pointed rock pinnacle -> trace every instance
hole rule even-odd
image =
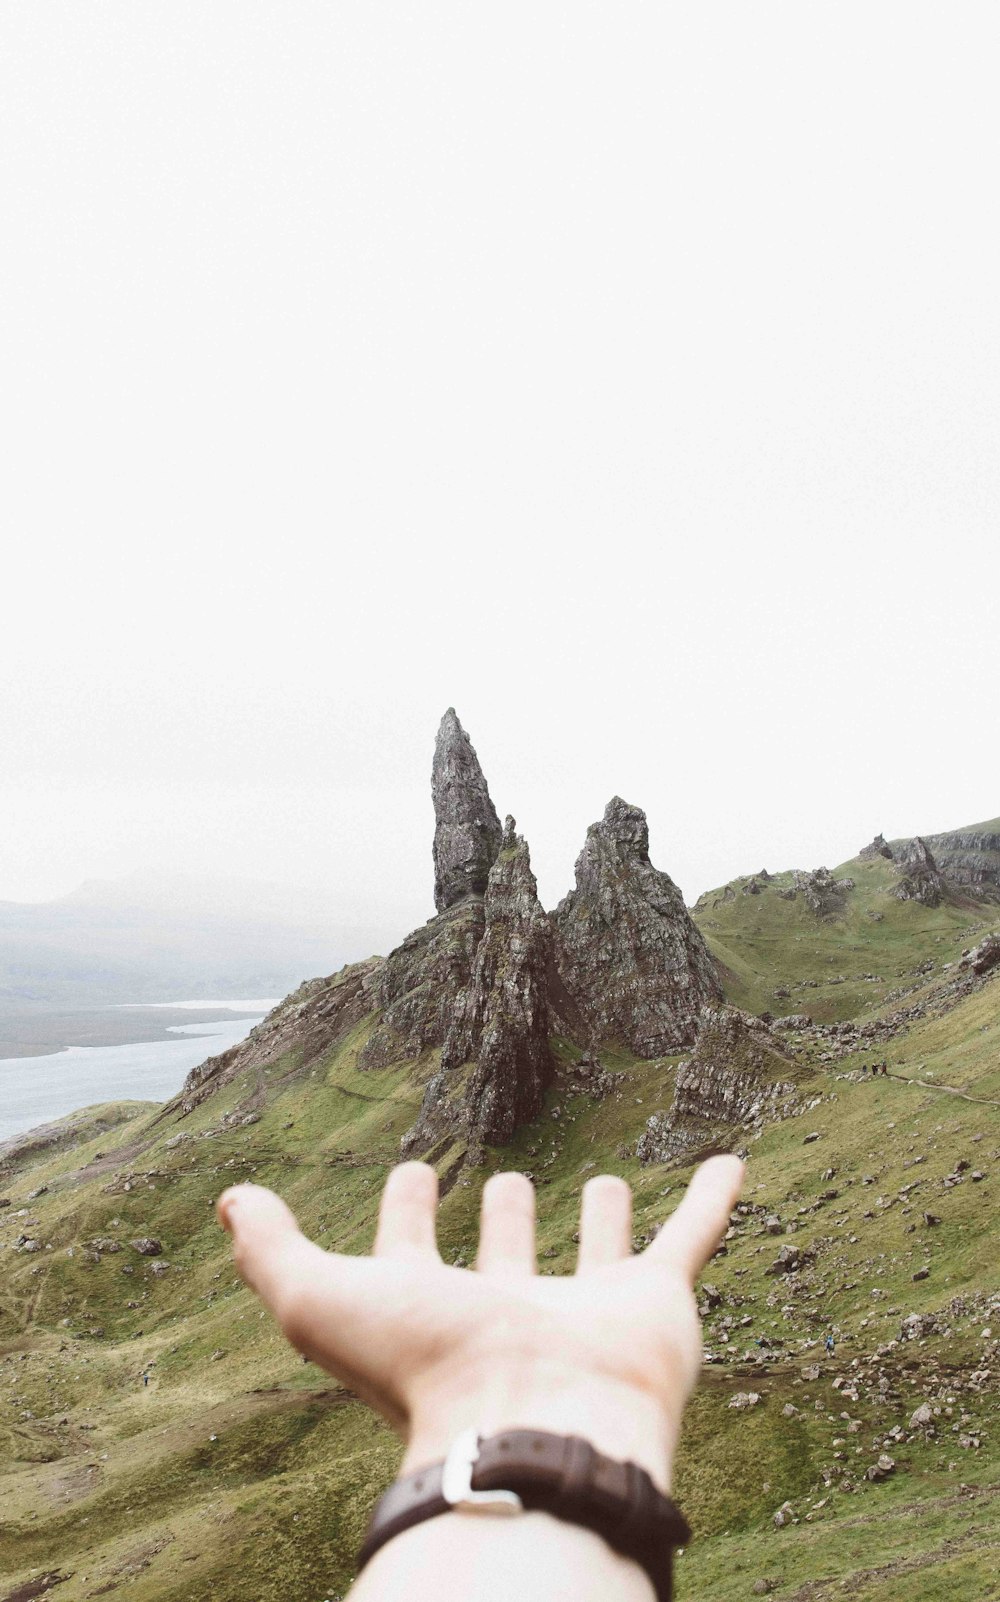
[[[471,894],[485,894],[490,871],[499,853],[503,832],[476,753],[453,708],[449,708],[442,720],[436,740],[432,773],[432,791],[435,815],[433,854],[435,873],[435,904],[439,914]]]

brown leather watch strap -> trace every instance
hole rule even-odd
[[[689,1541],[690,1529],[673,1502],[659,1491],[647,1473],[634,1463],[617,1461],[598,1453],[587,1440],[530,1430],[510,1430],[479,1442],[469,1481],[473,1495],[466,1503],[448,1497],[443,1481],[446,1465],[439,1462],[397,1480],[377,1502],[358,1560],[359,1571],[389,1539],[423,1521],[456,1508],[475,1506],[475,1493],[504,1491],[517,1494],[482,1511],[518,1511],[516,1498],[525,1510],[539,1510],[593,1530],[617,1551],[639,1563],[650,1577],[658,1602],[672,1602],[671,1552]]]

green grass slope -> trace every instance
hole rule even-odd
[[[61,1602],[124,1591],[137,1602],[310,1602],[344,1595],[370,1502],[394,1472],[399,1450],[388,1430],[329,1378],[297,1357],[234,1275],[212,1203],[225,1184],[247,1177],[281,1190],[314,1238],[346,1252],[370,1248],[380,1188],[436,1061],[364,1073],[356,1065],[372,1020],[312,1061],[297,1048],[231,1083],[185,1118],[145,1109],[65,1147],[35,1153],[0,1178],[0,1387],[0,1600],[50,1592]],[[697,1536],[679,1564],[678,1597],[735,1602],[766,1577],[782,1602],[848,1597],[897,1602],[996,1598],[1000,1550],[1000,1318],[995,1249],[1000,1181],[1000,977],[891,1040],[892,1077],[862,1083],[851,1058],[817,1070],[811,1110],[768,1128],[750,1147],[747,1189],[722,1253],[706,1272],[706,1349],[711,1360],[686,1424],[676,1489]],[[605,1059],[625,1080],[615,1095],[597,1103],[566,1078],[551,1091],[545,1112],[481,1168],[463,1167],[460,1147],[441,1152],[440,1249],[448,1261],[472,1261],[480,1185],[498,1167],[529,1170],[539,1187],[541,1271],[571,1272],[581,1186],[596,1169],[621,1173],[635,1186],[637,1245],[675,1204],[690,1169],[640,1168],[631,1153],[649,1115],[669,1104],[676,1060]],[[814,974],[817,950],[833,955],[838,931],[809,927],[794,903],[729,902],[718,937],[743,996]],[[988,914],[981,908],[884,906],[882,962],[852,949],[880,887],[877,864],[840,932],[838,973],[872,968],[889,988],[922,961],[949,962]],[[793,1244],[804,1266],[791,1276],[773,1272],[780,1247]],[[903,1319],[914,1312],[935,1318],[916,1339],[899,1339]],[[896,1464],[882,1482],[865,1475],[886,1451]],[[159,1257],[142,1256],[130,1243],[150,1236],[163,1244]],[[836,1356],[827,1361],[819,1344],[829,1327],[837,1332]],[[795,1520],[776,1530],[772,1515],[789,1500]],[[926,1401],[931,1422],[910,1428],[913,1411]],[[870,1008],[885,990],[854,984]],[[760,1398],[745,1409],[730,1405],[743,1392]]]
[[[897,899],[893,891],[899,880],[898,870],[887,860],[880,857],[850,860],[833,870],[835,879],[852,878],[855,888],[845,891],[837,914],[822,918],[810,909],[800,891],[793,902],[779,895],[793,887],[792,872],[773,875],[768,880],[742,879],[702,896],[692,914],[713,953],[726,969],[729,999],[752,1012],[772,1011],[776,1016],[803,1011],[820,1023],[856,1017],[884,1000],[928,963],[938,972],[997,922],[997,908],[955,895],[936,908]],[[762,886],[757,894],[747,894],[743,887],[752,882]]]

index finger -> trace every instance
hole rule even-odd
[[[742,1160],[732,1155],[720,1155],[709,1159],[696,1170],[680,1203],[644,1254],[655,1260],[669,1260],[693,1282],[719,1245],[728,1225],[730,1213],[741,1191],[745,1170]]]

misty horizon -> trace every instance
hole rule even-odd
[[[84,877],[53,894],[23,898],[5,894],[0,885],[0,905],[42,907],[68,902],[121,900],[122,905],[191,907],[194,902],[224,914],[251,904],[257,916],[283,915],[289,921],[337,919],[339,890],[335,882],[323,885],[277,879],[259,880],[232,875],[202,874],[149,865],[133,867],[117,875],[96,875]],[[680,884],[687,905],[693,906],[699,897],[734,878],[752,875],[763,867],[772,873],[825,866],[835,867],[850,860],[878,832],[888,840],[914,838],[964,828],[989,820],[985,814],[974,819],[951,820],[909,830],[873,827],[868,836],[841,854],[814,852],[810,860],[757,860],[749,856],[742,867],[724,877],[711,878],[693,891]],[[389,919],[410,926],[420,896],[411,873],[412,897],[395,911],[388,907],[380,919],[354,927],[358,930],[383,928]],[[552,910],[572,886],[572,873],[566,885],[549,898],[541,894],[542,903]],[[432,875],[429,847],[426,853],[428,918],[433,915]],[[651,839],[650,857],[656,866],[679,882],[669,862],[661,860]],[[542,892],[543,874],[532,852],[532,864]]]

